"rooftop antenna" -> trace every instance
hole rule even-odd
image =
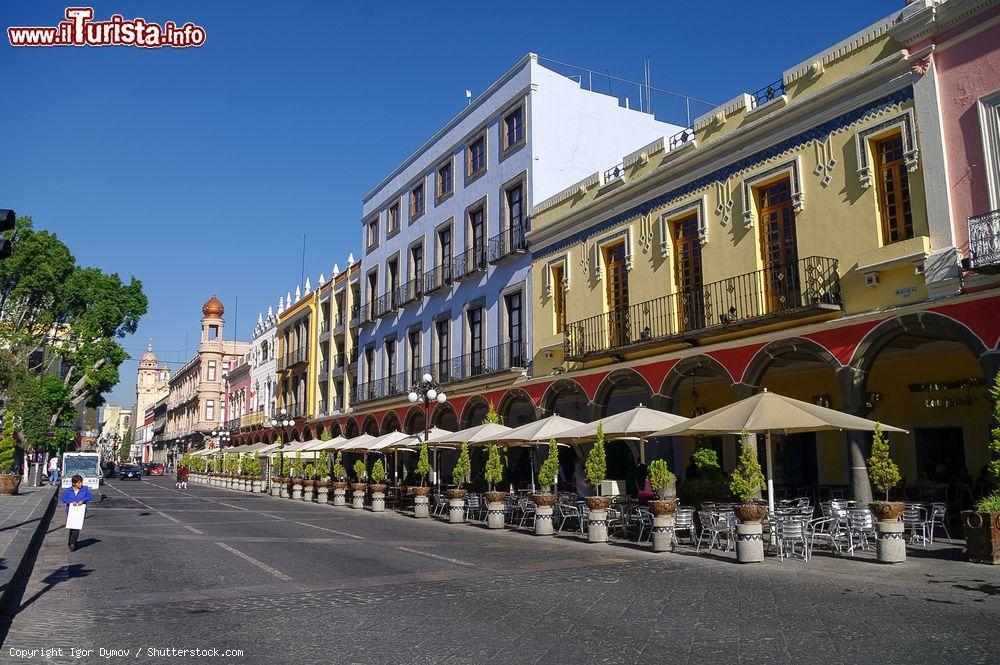
[[[306,235],[304,232],[303,234],[302,253],[301,260],[300,285],[304,280],[304,263],[306,247]]]
[[[647,56],[644,60],[644,69],[646,93],[646,112],[652,114],[651,105],[651,57]]]
[[[471,105],[472,97],[472,92],[470,89],[466,89],[466,91],[467,105]]]

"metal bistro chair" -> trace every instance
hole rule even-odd
[[[948,505],[943,502],[934,502],[931,506],[930,540],[933,544],[935,535],[935,529],[939,527],[943,528],[948,540],[952,540],[947,525],[947,515]]]
[[[923,505],[917,504],[906,504],[902,514],[902,520],[904,524],[904,528],[910,531],[910,543],[920,542],[925,549],[929,542],[928,532],[930,529],[931,523],[929,519],[927,510]]]
[[[795,515],[790,515],[777,518],[776,522],[777,528],[776,532],[779,561],[798,556],[807,562],[809,558],[809,552],[806,521],[802,517]],[[796,545],[800,545],[800,552],[796,556],[795,549]]]
[[[481,495],[474,493],[469,493],[466,497],[466,520],[482,521],[483,503]]]
[[[694,508],[686,506],[680,506],[675,513],[674,532],[674,536],[675,542],[679,542],[677,537],[679,532],[683,531],[687,532],[692,545],[695,543]]]
[[[839,520],[833,516],[826,516],[813,519],[806,524],[809,551],[810,557],[815,547],[817,541],[824,541],[828,543],[832,552],[838,557],[842,551],[842,544],[845,538],[845,533],[840,527]]]
[[[525,521],[530,518],[532,527],[533,529],[536,516],[536,505],[530,498],[522,497],[519,501],[520,520],[518,526],[523,527]]]
[[[726,539],[726,547],[724,551],[729,551],[731,543],[731,534],[729,521],[723,515],[706,511],[699,511],[698,515],[701,526],[701,530],[696,547],[696,552],[700,552],[700,547],[707,535],[709,538],[709,553],[713,548],[717,542],[721,547],[721,539],[724,535]]]
[[[848,551],[853,557],[856,549],[875,549],[874,543],[877,537],[873,515],[867,508],[848,509],[849,532],[848,530],[849,546]]]
[[[448,502],[444,495],[438,491],[433,494],[434,505],[433,508],[433,516],[440,517],[444,515],[448,508]]]
[[[648,537],[651,537],[653,526],[653,515],[649,508],[643,506],[639,506],[634,509],[632,519],[634,524],[638,525],[639,528],[636,542],[642,542],[644,532]],[[675,519],[676,521],[676,512]]]
[[[577,506],[564,503],[560,503],[556,506],[560,521],[557,530],[557,534],[560,534],[567,521],[575,521],[576,525],[576,530],[583,534],[584,521],[579,507]]]

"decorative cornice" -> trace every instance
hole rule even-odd
[[[808,74],[812,65],[817,62],[823,67],[865,46],[888,32],[895,25],[900,12],[895,13],[876,22],[857,32],[827,49],[809,58],[787,70],[783,74],[783,80],[786,86]]]

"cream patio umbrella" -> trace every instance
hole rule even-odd
[[[531,484],[532,492],[535,491],[534,461],[535,448],[540,445],[549,443],[550,439],[557,438],[561,433],[584,425],[584,423],[554,414],[554,415],[515,428],[497,438],[496,442],[508,447],[527,446],[533,446],[529,457],[531,477]],[[555,482],[558,486],[558,476]]]
[[[347,440],[344,438],[339,436],[331,439],[325,440],[314,439],[306,450],[312,452],[316,452],[332,450],[337,445]]]
[[[773,432],[784,434],[833,430],[873,431],[879,423],[831,409],[770,392],[765,391],[665,429],[655,432],[652,436],[703,435],[715,435],[738,434],[743,431],[765,434],[765,452],[768,498],[769,508],[774,509],[772,437]],[[905,432],[905,430],[882,424],[882,430],[888,432]]]
[[[512,428],[497,423],[485,423],[459,431],[429,438],[427,444],[448,444],[459,445],[463,443],[476,443],[480,444],[491,443],[498,440],[501,436],[510,432]]]
[[[645,463],[645,438],[659,436],[656,431],[688,421],[685,417],[649,408],[640,404],[632,409],[568,430],[555,438],[559,441],[576,444],[589,442],[595,439],[598,425],[601,425],[605,436],[608,440],[630,439],[639,441],[640,461]]]

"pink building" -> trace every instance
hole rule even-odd
[[[978,272],[1000,272],[1000,0],[918,0],[907,3],[893,29],[895,36],[907,49],[914,74],[914,91],[918,129],[922,138],[922,163],[926,173],[928,214],[933,220],[950,222],[935,226],[941,234],[950,232],[957,259],[965,259],[961,264]],[[927,270],[953,270],[954,264],[951,257],[943,255]]]

